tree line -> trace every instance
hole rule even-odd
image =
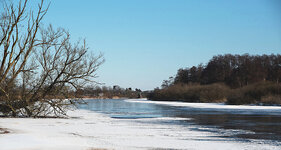
[[[112,86],[114,87],[106,86],[100,86],[94,85],[96,86],[88,86],[82,89],[77,90],[77,95],[79,95],[84,98],[95,98],[100,99],[117,98],[115,99],[122,98],[142,98],[144,95],[145,97],[145,92],[142,92],[142,90],[137,88],[133,89],[129,87],[130,88],[123,88],[117,85]]]
[[[262,94],[255,100],[261,99],[262,96],[267,95],[274,95],[276,100],[276,95],[280,95],[280,91],[281,69],[281,54],[261,55],[248,55],[250,54],[238,55],[226,54],[224,55],[219,55],[215,56],[205,65],[201,64],[187,68],[182,68],[178,70],[176,76],[163,81],[162,85],[162,89],[155,89],[148,97],[151,99],[163,100],[172,99],[183,99],[188,101],[192,101],[200,100],[200,96],[203,97],[209,97],[208,101],[212,101],[220,99],[220,101],[224,101],[231,99],[232,103],[236,103],[234,99],[229,97],[231,94],[233,97],[234,91],[239,91],[241,95],[241,89],[247,89],[245,87],[249,87],[255,84],[263,84],[257,87],[268,87],[268,90],[264,89],[262,90],[270,92],[266,94]],[[226,94],[219,94],[214,88],[219,89]],[[243,93],[247,95],[246,97],[255,97],[255,94],[249,94]],[[248,89],[251,89],[252,93],[256,93],[253,89],[249,88]],[[270,91],[270,88],[275,89],[275,90]],[[194,97],[189,95],[198,95]],[[248,102],[249,103],[254,102],[252,100]],[[245,99],[242,95],[240,98]],[[270,84],[274,87],[269,87]],[[185,91],[181,90],[185,88]],[[211,92],[214,95],[210,95]],[[185,99],[183,96],[185,93]]]
[[[269,55],[248,55],[250,54],[238,55],[226,54],[224,55],[219,55],[215,56],[208,62],[206,66],[204,66],[201,64],[197,66],[192,66],[191,68],[179,69],[175,78],[174,84],[181,83],[187,84],[190,83],[210,84],[215,83],[224,83],[232,88],[236,88],[261,81],[272,81],[278,83],[281,79],[281,54],[273,55],[275,54]]]

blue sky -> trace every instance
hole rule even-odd
[[[242,54],[246,53],[253,54],[276,54],[281,52],[281,0],[214,0],[210,1],[192,0],[83,0],[53,0],[48,13],[44,20],[45,24],[52,24],[57,27],[62,27],[68,30],[71,34],[74,41],[80,38],[86,38],[89,47],[92,52],[103,52],[106,61],[100,68],[98,72],[99,77],[96,81],[104,83],[108,86],[117,85],[124,87],[140,88],[143,90],[149,90],[161,85],[162,81],[170,76],[175,75],[178,69],[192,66],[201,63],[205,63],[215,55],[228,53],[237,54]]]

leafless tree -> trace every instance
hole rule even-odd
[[[49,6],[45,7],[44,0],[41,0],[35,12],[27,10],[28,0],[21,1],[16,5],[12,3],[5,3],[0,15],[0,75],[0,112],[6,115],[20,115],[32,117],[52,115],[64,115],[67,107],[73,105],[74,100],[79,100],[71,93],[77,89],[82,87],[86,84],[92,82],[96,75],[96,70],[104,61],[102,54],[94,55],[88,52],[88,48],[85,41],[72,44],[70,38],[70,33],[61,28],[55,29],[50,25],[45,29],[41,23],[48,10]]]

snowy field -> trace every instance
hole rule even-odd
[[[0,149],[3,150],[83,150],[106,149],[167,149],[210,150],[280,150],[281,146],[275,145],[269,145],[258,140],[254,140],[250,142],[244,142],[232,140],[228,140],[220,137],[215,133],[191,130],[194,126],[190,127],[164,124],[156,124],[146,123],[147,121],[152,122],[160,119],[163,120],[180,120],[185,118],[153,118],[137,119],[137,121],[126,119],[117,119],[111,118],[103,114],[85,110],[68,111],[69,119],[41,119],[19,118],[0,118],[0,128],[11,132],[3,135],[0,131]],[[226,106],[219,104],[185,104],[177,102],[170,103],[164,102],[150,102],[153,103],[161,103],[165,105],[179,105],[184,106],[188,105],[194,107],[203,107],[213,109],[221,109],[225,111],[229,111],[235,109],[240,110],[242,109],[265,112],[281,113],[281,107],[253,106],[243,106],[242,108],[237,106]],[[139,100],[128,100],[132,102],[149,102],[151,101]]]

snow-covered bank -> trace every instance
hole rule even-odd
[[[265,149],[276,150],[281,148],[280,146],[264,144],[259,141],[245,142],[241,142],[218,137],[215,133],[205,132],[190,130],[190,127],[186,127],[175,125],[145,123],[149,120],[152,121],[155,119],[169,120],[174,119],[176,120],[181,118],[155,118],[137,119],[137,121],[126,119],[114,119],[98,113],[82,110],[69,111],[70,119],[41,119],[19,118],[0,118],[0,128],[7,128],[12,133],[4,134],[0,134],[0,150],[28,150],[32,149],[41,150],[57,150],[65,149],[70,150],[88,150],[97,148],[116,149],[151,149],[155,148],[176,149],[201,149],[228,150],[254,149],[252,150]]]
[[[128,99],[127,102],[128,102],[149,103],[163,105],[176,106],[194,108],[199,109],[203,109],[206,111],[222,111],[230,113],[241,114],[258,114],[277,115],[281,115],[281,106],[266,106],[246,105],[228,105],[221,103],[193,103],[183,102],[163,101],[153,101],[145,99]]]

